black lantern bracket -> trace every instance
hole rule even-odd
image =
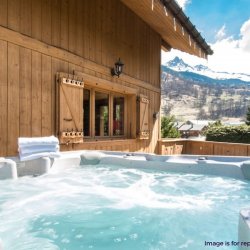
[[[118,79],[121,73],[122,73],[124,64],[119,57],[119,60],[115,63],[115,67],[111,69],[111,75],[114,76],[118,76]]]

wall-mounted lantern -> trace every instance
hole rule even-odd
[[[155,119],[155,120],[159,118],[159,112],[154,112],[153,115],[153,119]]]
[[[113,76],[117,76],[119,77],[122,72],[124,64],[120,59],[119,57],[119,60],[115,63],[115,67],[111,69],[111,75]]]

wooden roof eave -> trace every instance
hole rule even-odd
[[[142,19],[158,33],[161,35],[163,42],[164,40],[163,47],[168,46],[164,49],[170,50],[172,48],[177,49],[182,51],[199,57],[206,58],[208,54],[212,54],[212,50],[210,48],[206,43],[204,39],[202,39],[200,35],[196,29],[192,32],[188,31],[181,22],[181,20],[176,17],[174,13],[167,9],[160,0],[143,0],[139,1],[131,0],[121,0],[122,2]],[[189,27],[191,24],[189,21]]]

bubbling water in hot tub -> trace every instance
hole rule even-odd
[[[222,240],[237,240],[238,213],[240,209],[249,205],[250,185],[248,181],[197,174],[173,173],[163,170],[155,170],[152,164],[151,168],[122,167],[118,165],[103,164],[101,160],[97,165],[72,166],[50,174],[34,178],[30,177],[21,178],[15,181],[7,180],[0,182],[0,237],[4,249],[12,250],[41,249],[148,249],[182,249],[203,250],[205,241]],[[140,166],[141,155],[135,160]],[[220,249],[229,249],[221,247]]]

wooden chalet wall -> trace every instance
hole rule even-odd
[[[17,138],[23,136],[46,136],[55,134],[56,128],[55,118],[56,114],[55,100],[56,96],[55,79],[57,71],[72,74],[76,71],[81,72],[134,88],[141,94],[148,96],[150,103],[149,111],[150,123],[150,140],[113,140],[108,143],[92,142],[87,142],[81,145],[62,147],[63,150],[84,148],[133,151],[157,152],[157,143],[159,131],[159,119],[153,120],[153,113],[160,110],[160,54],[161,40],[160,36],[138,17],[118,0],[5,0],[0,0],[0,156],[9,156],[17,154]],[[125,63],[123,75],[119,78],[113,78],[110,74],[110,69],[119,57]]]

